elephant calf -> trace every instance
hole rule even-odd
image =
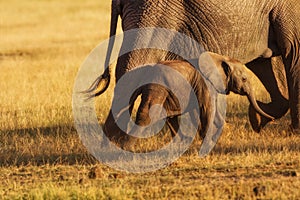
[[[211,107],[214,105],[211,101],[211,96],[219,93],[223,94],[227,94],[231,91],[237,94],[246,95],[250,103],[258,113],[268,118],[273,119],[273,117],[263,112],[257,104],[247,73],[246,66],[236,60],[210,52],[205,52],[200,55],[198,62],[201,73],[193,67],[193,65],[186,61],[167,61],[161,62],[153,66],[163,69],[170,68],[171,70],[175,70],[187,81],[192,88],[198,102],[199,113],[190,113],[193,123],[196,123],[196,127],[198,127],[198,132],[202,138],[205,136],[208,126],[213,123],[214,117],[218,117],[218,109]],[[132,96],[130,102],[130,113],[131,113],[134,103],[138,96],[141,95],[141,100],[136,115],[135,124],[141,126],[146,126],[154,123],[164,117],[170,129],[173,136],[177,133],[178,128],[178,121],[177,117],[186,112],[191,105],[186,105],[186,107],[182,107],[179,102],[180,101],[171,90],[159,84],[153,83],[149,83],[138,88]],[[175,84],[175,88],[182,89],[180,85],[174,79],[172,73],[168,73],[168,70],[161,70],[159,77],[155,77],[155,79],[159,79],[167,85],[171,82],[171,83]],[[157,105],[163,105],[164,110],[157,108],[153,116],[150,111],[152,106]],[[215,91],[213,92],[209,90],[208,84],[210,84]],[[141,80],[145,78],[145,76],[138,76]],[[190,95],[186,94],[186,99]],[[163,111],[164,114],[158,113]],[[127,73],[133,73],[131,71]]]

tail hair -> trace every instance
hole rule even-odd
[[[109,68],[106,68],[103,74],[96,79],[87,90],[80,92],[88,95],[87,99],[92,99],[90,98],[96,97],[104,93],[107,89],[109,85],[110,81],[110,72]]]

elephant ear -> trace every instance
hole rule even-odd
[[[222,56],[218,54],[210,52],[203,52],[198,59],[199,69],[204,78],[212,84],[212,85],[218,93],[225,94],[227,89],[227,84],[229,75],[231,71],[230,65],[227,63],[228,59],[226,56]]]

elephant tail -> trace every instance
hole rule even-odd
[[[87,90],[86,90],[82,92],[85,93],[89,94],[89,98],[95,97],[100,95],[106,91],[109,85],[111,76],[110,74],[110,70],[109,68],[111,55],[115,40],[116,30],[117,28],[118,18],[121,12],[121,4],[120,0],[112,0],[111,11],[110,33],[110,37],[108,47],[106,54],[105,65],[105,70],[103,74],[97,78]]]
[[[96,79],[87,90],[86,90],[81,93],[85,93],[89,95],[88,99],[89,98],[95,97],[100,95],[106,91],[109,85],[110,81],[110,72],[109,68],[106,68],[103,74]]]

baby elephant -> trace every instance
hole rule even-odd
[[[237,94],[246,95],[250,103],[258,113],[268,118],[273,119],[273,117],[263,112],[257,104],[251,84],[249,81],[246,68],[243,64],[236,60],[210,52],[204,52],[197,61],[199,66],[200,71],[194,68],[193,65],[186,61],[167,61],[161,62],[153,66],[163,69],[169,68],[178,72],[190,85],[197,99],[199,111],[198,113],[190,113],[192,120],[198,127],[198,133],[202,138],[205,137],[208,127],[214,121],[213,117],[218,117],[217,109],[215,108],[216,104],[212,102],[212,95],[223,94],[227,94],[231,91]],[[130,102],[130,114],[138,96],[141,95],[141,100],[136,115],[135,124],[141,126],[147,126],[154,123],[164,117],[170,129],[173,136],[176,134],[179,128],[177,116],[179,116],[188,110],[191,111],[192,102],[188,105],[183,106],[179,104],[180,99],[170,89],[158,84],[154,82],[142,86],[137,89],[132,96]],[[168,73],[168,70],[160,70],[159,77],[155,77],[168,85],[171,81],[178,90],[186,90],[182,89],[180,83],[174,80],[172,73]],[[164,109],[155,109],[151,111],[152,107],[157,104],[163,106]],[[209,83],[215,91],[211,92],[208,88]],[[185,94],[186,98],[189,98],[189,94]],[[145,77],[139,77],[141,80],[145,78]]]

